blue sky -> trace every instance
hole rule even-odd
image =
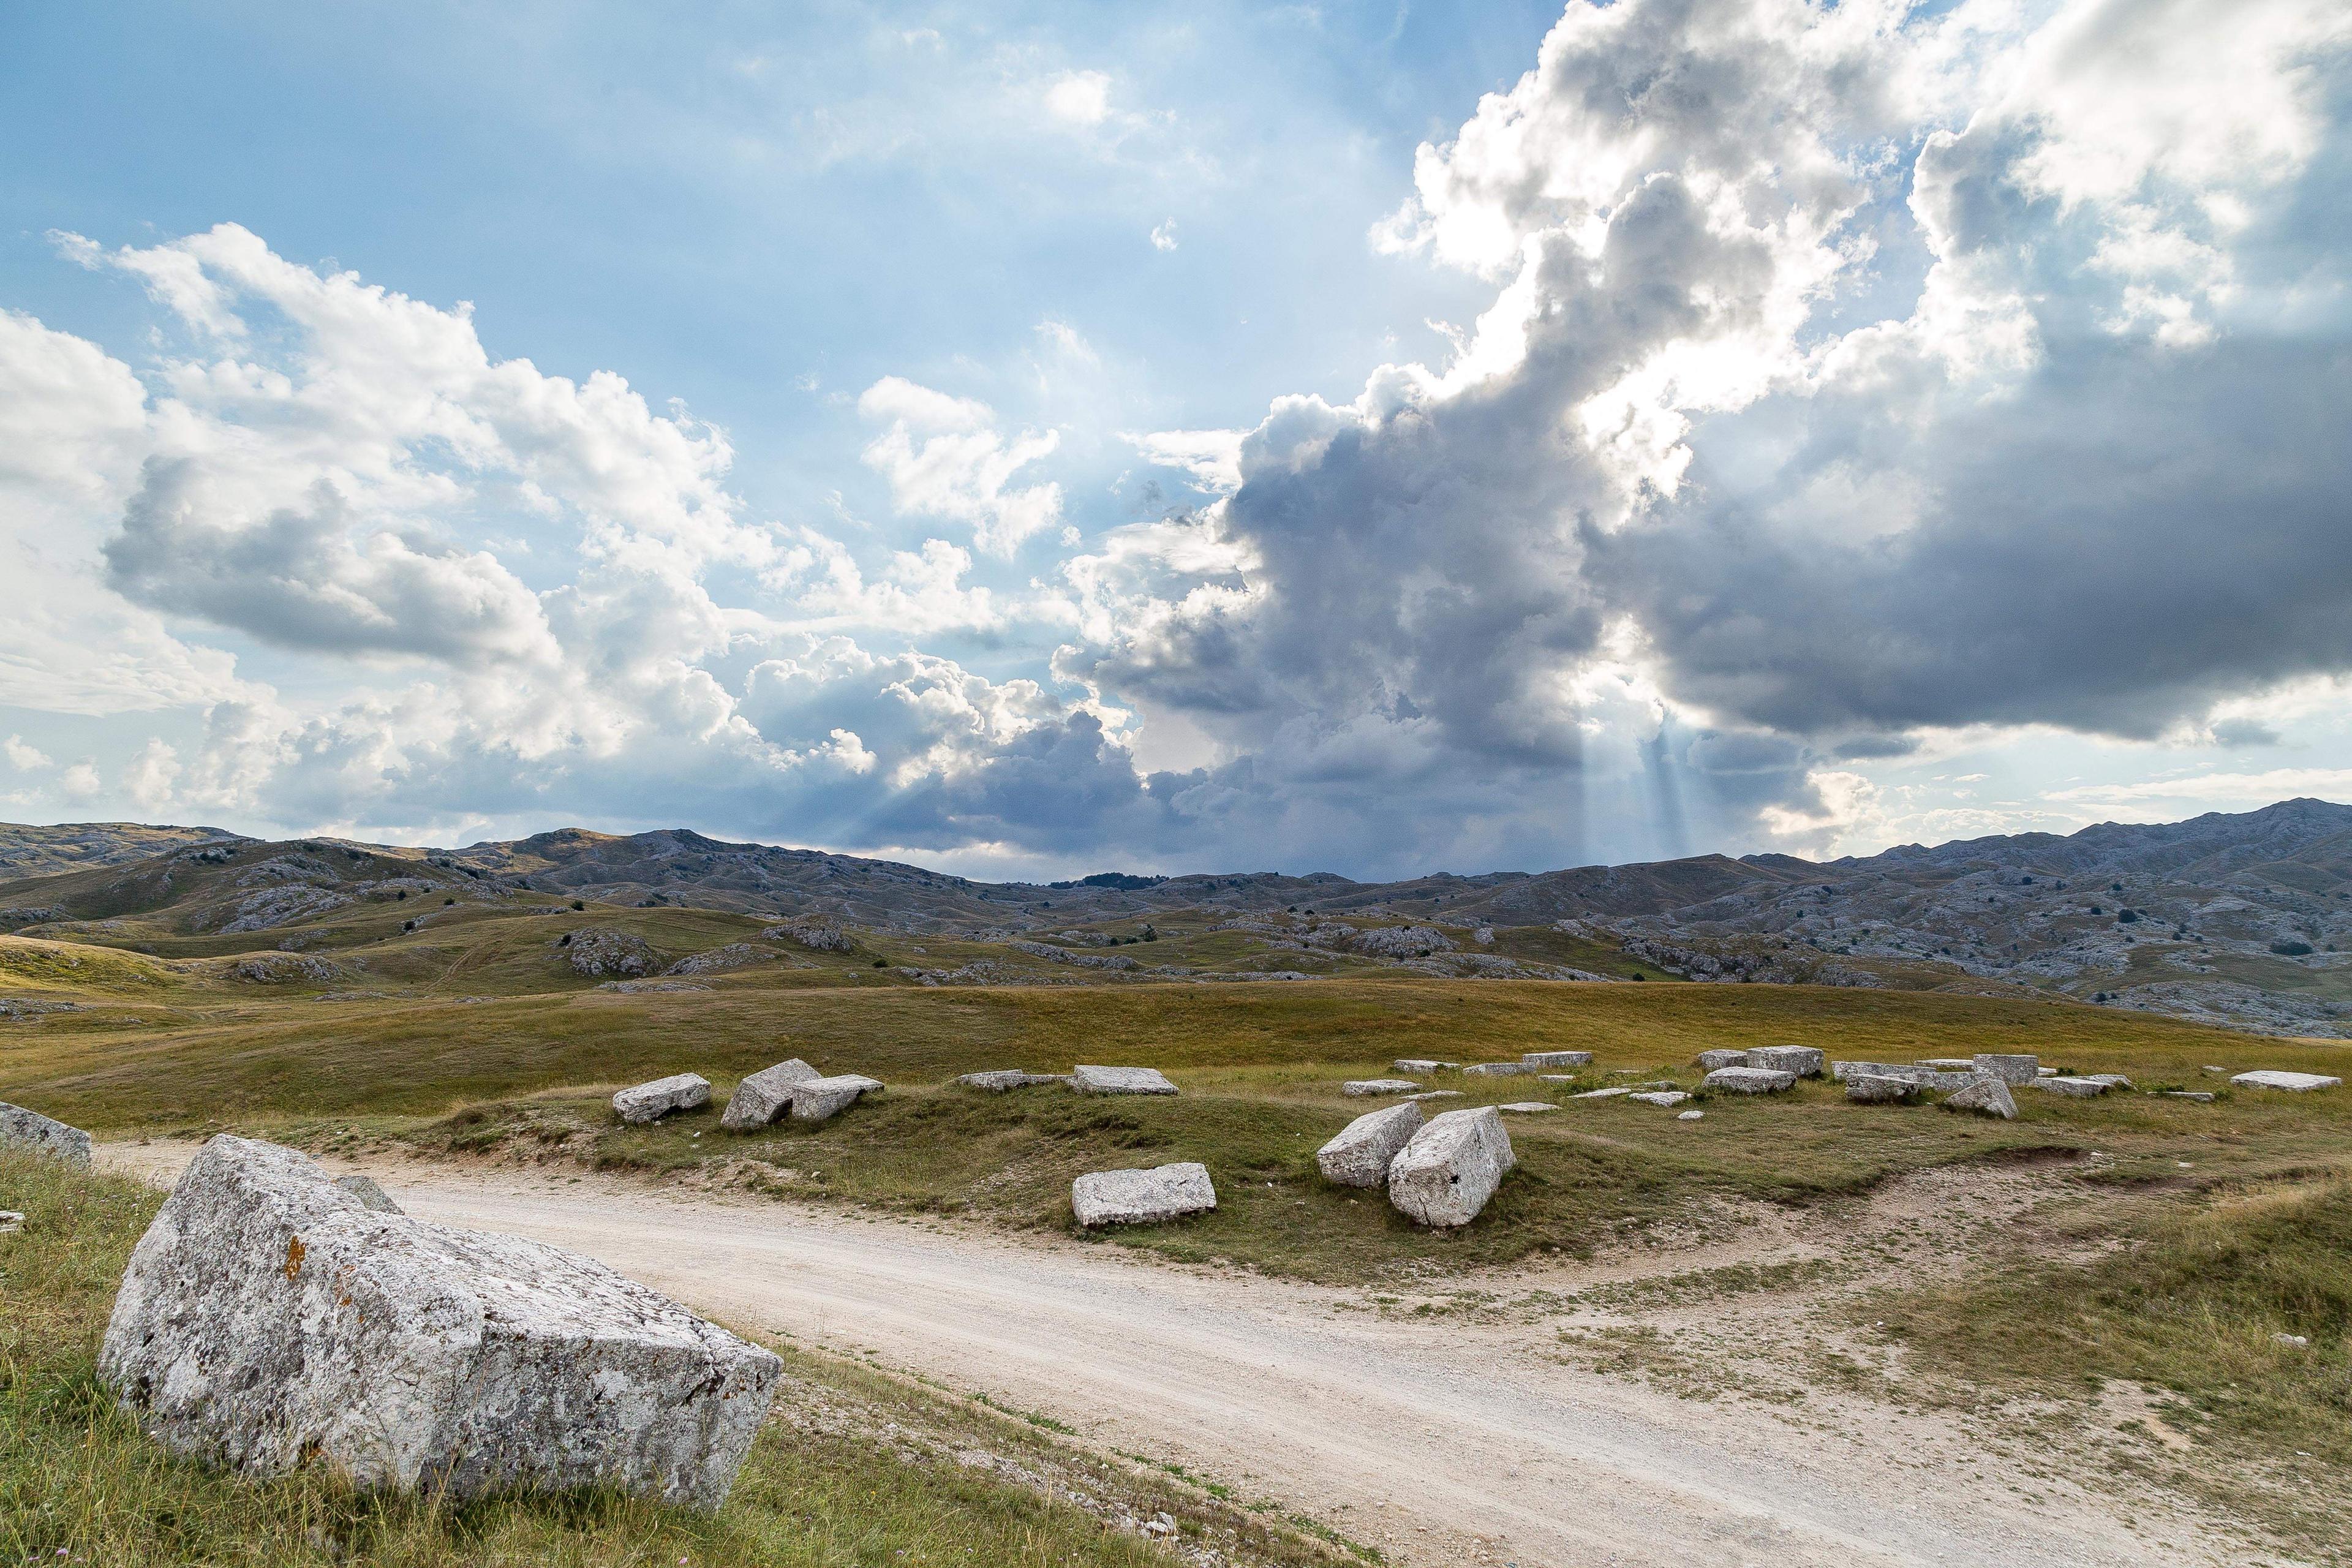
[[[2352,793],[2346,510],[2323,411],[2345,384],[2347,26],[2326,4],[1796,5],[1793,0],[1621,0],[1614,6],[712,7],[15,8],[0,23],[0,546],[28,607],[0,637],[0,813],[32,821],[121,816],[443,843],[558,826],[694,827],[999,873],[1243,866],[1389,874],[1769,848],[1807,853]]]

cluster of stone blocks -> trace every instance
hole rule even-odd
[[[1454,1228],[1475,1220],[1517,1161],[1499,1113],[1504,1110],[1553,1109],[1547,1103],[1528,1102],[1519,1107],[1482,1107],[1443,1112],[1425,1121],[1419,1104],[1404,1103],[1357,1118],[1318,1152],[1318,1170],[1334,1184],[1364,1188],[1385,1186],[1391,1205],[1422,1224]]]
[[[805,1122],[825,1121],[865,1096],[884,1090],[881,1081],[857,1074],[824,1075],[800,1058],[791,1058],[741,1079],[722,1112],[720,1125],[726,1131],[754,1131],[784,1118]],[[682,1073],[623,1089],[613,1099],[614,1110],[625,1124],[646,1124],[678,1111],[698,1109],[709,1103],[712,1085],[698,1074]]]

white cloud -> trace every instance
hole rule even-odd
[[[1110,79],[1103,72],[1088,70],[1066,72],[1055,77],[1045,88],[1044,101],[1051,117],[1066,124],[1086,127],[1099,126],[1110,114]]]
[[[0,746],[0,754],[5,754],[11,766],[19,772],[29,773],[49,769],[55,765],[51,758],[36,747],[25,742],[21,735],[11,733]]]
[[[879,381],[860,398],[861,413],[889,426],[863,450],[864,461],[888,479],[895,509],[902,513],[962,521],[972,526],[975,545],[984,552],[1009,557],[1024,541],[1059,524],[1064,496],[1057,482],[1016,487],[1012,481],[1020,470],[1053,453],[1060,444],[1059,431],[1026,432],[1008,441],[997,432],[987,406],[891,377]]]
[[[1156,465],[1181,468],[1190,474],[1195,486],[1213,492],[1226,494],[1241,485],[1241,448],[1247,432],[1236,430],[1181,430],[1143,433],[1122,433],[1121,437]]]
[[[1150,242],[1155,249],[1163,252],[1171,252],[1179,247],[1176,219],[1170,217],[1150,231]]]

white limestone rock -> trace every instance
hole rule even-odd
[[[780,1362],[602,1265],[530,1240],[458,1230],[366,1208],[302,1153],[225,1135],[200,1150],[131,1258],[100,1351],[100,1375],[167,1450],[263,1478],[322,1460],[362,1487],[437,1490],[453,1502],[507,1489],[549,1490],[594,1485],[714,1510],[723,1502],[773,1396]]]
[[[1704,1119],[1705,1111],[1695,1109],[1678,1112],[1677,1120],[1684,1121],[1696,1121]]]
[[[1158,1069],[1147,1068],[1078,1065],[1074,1068],[1071,1077],[1075,1087],[1085,1092],[1109,1094],[1176,1095],[1179,1089]]]
[[[1712,1091],[1755,1095],[1780,1092],[1793,1089],[1797,1080],[1796,1075],[1789,1071],[1747,1067],[1729,1067],[1710,1071],[1702,1080],[1700,1088]]]
[[[790,1109],[795,1086],[818,1080],[823,1075],[803,1059],[791,1058],[744,1077],[731,1094],[721,1118],[721,1129],[730,1131],[748,1131],[771,1125]]]
[[[1932,1070],[1944,1071],[1977,1071],[1976,1058],[1921,1058],[1916,1065]]]
[[[1388,1189],[1391,1205],[1422,1224],[1448,1228],[1467,1225],[1480,1213],[1516,1161],[1499,1115],[1493,1106],[1444,1112],[1430,1120],[1394,1158],[1389,1171]]]
[[[1385,1182],[1390,1163],[1423,1124],[1423,1115],[1418,1104],[1408,1102],[1358,1117],[1317,1152],[1318,1167],[1328,1180],[1339,1184],[1359,1187],[1379,1186]]]
[[[1746,1067],[1759,1069],[1787,1072],[1798,1078],[1821,1077],[1824,1071],[1826,1060],[1825,1052],[1818,1048],[1797,1046],[1778,1046],[1752,1048],[1747,1054]]]
[[[1397,1079],[1391,1079],[1348,1080],[1342,1083],[1342,1094],[1353,1097],[1381,1096],[1411,1093],[1419,1089],[1419,1083],[1411,1080]]]
[[[1843,1082],[1854,1072],[1905,1079],[1925,1090],[1946,1092],[1966,1088],[1980,1075],[1972,1067],[1967,1071],[1950,1071],[1927,1068],[1916,1063],[1832,1062],[1830,1075],[1832,1079]]]
[[[1391,1062],[1392,1070],[1402,1074],[1425,1075],[1443,1070],[1455,1070],[1461,1064],[1428,1058],[1398,1058]]]
[[[1513,1114],[1538,1114],[1552,1112],[1559,1109],[1555,1104],[1546,1101],[1501,1102],[1496,1108],[1499,1112]]]
[[[626,1088],[613,1096],[613,1107],[624,1123],[646,1124],[675,1111],[698,1108],[709,1103],[711,1087],[707,1079],[695,1073],[682,1073]]]
[[[2041,1073],[2038,1056],[2029,1054],[1979,1053],[1971,1058],[1975,1070],[1998,1078],[2009,1085],[2017,1086],[2032,1083]]]
[[[2112,1089],[2130,1089],[2135,1087],[2127,1076],[2117,1073],[2100,1073],[2096,1074],[2084,1075],[2095,1081],[2103,1083]]]
[[[356,1198],[364,1209],[376,1213],[401,1214],[405,1213],[376,1183],[366,1175],[354,1173],[335,1178],[335,1184]]]
[[[43,1154],[80,1167],[90,1164],[91,1139],[85,1131],[22,1107],[0,1101],[0,1148],[16,1152]]]
[[[1091,1228],[1106,1225],[1157,1223],[1213,1209],[1217,1202],[1207,1167],[1198,1163],[1177,1163],[1149,1169],[1118,1170],[1083,1174],[1074,1181],[1072,1194],[1073,1211],[1080,1226]]]
[[[2230,1080],[2234,1087],[2249,1089],[2263,1089],[2294,1092],[2305,1092],[2339,1087],[2342,1081],[2341,1078],[2304,1072],[2275,1069],[2259,1069],[2233,1075]]]
[[[1699,1052],[1695,1063],[1705,1071],[1712,1071],[1721,1068],[1748,1065],[1748,1053],[1746,1049],[1715,1048]]]
[[[2043,1091],[2074,1098],[2093,1098],[2105,1093],[2110,1086],[2100,1079],[2083,1077],[2058,1076],[2036,1079],[2035,1086]]]
[[[2010,1086],[2005,1080],[1990,1075],[1983,1075],[1946,1098],[1941,1103],[1944,1109],[1972,1112],[2005,1120],[2016,1120],[2018,1110]]]
[[[1910,1079],[1878,1074],[1851,1073],[1843,1079],[1849,1101],[1856,1103],[1875,1104],[1903,1102],[1915,1097],[1919,1091],[1918,1086]]]
[[[1647,1090],[1633,1092],[1626,1097],[1631,1100],[1663,1108],[1671,1108],[1691,1098],[1688,1093],[1678,1090]]]
[[[1630,1086],[1615,1086],[1572,1094],[1570,1099],[1580,1100],[1613,1098],[1628,1096],[1635,1092]]]
[[[1537,1070],[1530,1063],[1520,1062],[1490,1062],[1472,1064],[1461,1069],[1465,1076],[1517,1076],[1532,1074]]]
[[[1436,1090],[1433,1091],[1423,1091],[1405,1097],[1406,1101],[1412,1103],[1423,1103],[1436,1100],[1465,1097],[1464,1091],[1454,1090]]]
[[[885,1086],[881,1082],[863,1075],[846,1074],[814,1079],[793,1085],[790,1115],[791,1121],[814,1123],[827,1121],[867,1094],[882,1091]]]
[[[957,1085],[992,1093],[1002,1093],[1022,1089],[1066,1081],[1057,1075],[1035,1074],[1021,1069],[995,1069],[961,1075],[953,1080]]]
[[[1521,1059],[1522,1065],[1538,1068],[1570,1068],[1590,1066],[1593,1059],[1593,1052],[1582,1050],[1551,1050],[1523,1053]]]

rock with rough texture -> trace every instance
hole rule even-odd
[[[1635,1091],[1629,1086],[1615,1086],[1572,1094],[1570,1098],[1575,1100],[1589,1100],[1629,1096]]]
[[[2116,1072],[2083,1075],[2093,1080],[2105,1084],[2110,1089],[2130,1089],[2135,1087],[2127,1076]]]
[[[1418,1074],[1424,1075],[1443,1070],[1454,1070],[1459,1068],[1459,1063],[1426,1058],[1399,1058],[1391,1062],[1392,1070],[1402,1074]]]
[[[1680,1090],[1648,1090],[1633,1092],[1625,1097],[1631,1100],[1663,1108],[1670,1108],[1679,1104],[1691,1098],[1689,1094]]]
[[[1552,1050],[1523,1053],[1521,1059],[1522,1065],[1538,1068],[1554,1068],[1589,1066],[1593,1061],[1593,1052],[1581,1050]]]
[[[793,1086],[789,1116],[793,1121],[820,1122],[829,1120],[867,1094],[883,1090],[882,1082],[862,1075],[845,1074],[813,1079]]]
[[[1395,1157],[1390,1167],[1388,1184],[1391,1205],[1423,1224],[1447,1228],[1466,1225],[1476,1217],[1516,1162],[1499,1114],[1492,1106],[1444,1112],[1430,1120]]]
[[[1853,1061],[1832,1063],[1831,1077],[1840,1082],[1855,1073],[1906,1079],[1924,1090],[1945,1092],[1964,1089],[1980,1076],[1973,1068],[1965,1072],[1937,1069],[1917,1065]]]
[[[1400,1079],[1391,1079],[1348,1080],[1341,1085],[1343,1094],[1353,1097],[1379,1096],[1412,1093],[1420,1088],[1417,1082]]]
[[[1075,1067],[1071,1077],[1074,1086],[1086,1092],[1110,1094],[1176,1095],[1179,1089],[1158,1069],[1147,1068],[1078,1065]]]
[[[2105,1093],[2110,1086],[2106,1082],[2095,1078],[2060,1076],[2038,1079],[2035,1086],[2043,1091],[2075,1098],[2093,1098]]]
[[[1943,1071],[1977,1071],[1976,1058],[1940,1058],[1920,1059],[1917,1065],[1931,1070]]]
[[[2340,1087],[2341,1078],[2303,1072],[2273,1069],[2259,1069],[2233,1075],[2229,1081],[2237,1088],[2274,1089],[2293,1092],[2304,1092]]]
[[[1422,1103],[1440,1099],[1457,1098],[1465,1098],[1464,1091],[1454,1090],[1435,1090],[1422,1092],[1405,1097],[1408,1102]]]
[[[405,1213],[373,1180],[362,1174],[354,1173],[335,1178],[335,1184],[356,1198],[364,1209],[376,1213],[401,1214]]]
[[[795,1086],[818,1080],[822,1076],[813,1066],[799,1058],[792,1058],[751,1074],[740,1080],[730,1096],[721,1118],[721,1129],[731,1131],[749,1131],[772,1124],[790,1109]]]
[[[2010,1086],[2004,1079],[1984,1074],[1946,1098],[1941,1103],[1944,1109],[1974,1112],[2004,1120],[2016,1120],[2018,1110]]]
[[[1532,1064],[1521,1062],[1491,1062],[1472,1064],[1461,1069],[1467,1076],[1518,1076],[1531,1074],[1538,1070]]]
[[[1970,1058],[1975,1070],[1993,1076],[2012,1086],[2032,1083],[2040,1074],[2039,1057],[2029,1054],[1980,1053]]]
[[[1157,1223],[1213,1209],[1217,1202],[1207,1167],[1197,1163],[1177,1163],[1149,1169],[1118,1170],[1083,1174],[1073,1183],[1072,1205],[1079,1225],[1090,1228],[1107,1225]]]
[[[1678,1113],[1677,1120],[1684,1121],[1696,1121],[1704,1119],[1705,1114],[1703,1110],[1694,1109]]]
[[[1909,1079],[1877,1074],[1849,1073],[1843,1080],[1849,1101],[1866,1104],[1896,1103],[1910,1100],[1919,1092],[1917,1085]]]
[[[1797,1080],[1795,1074],[1782,1070],[1744,1067],[1732,1067],[1717,1069],[1705,1075],[1700,1087],[1710,1091],[1755,1095],[1784,1091],[1793,1088]]]
[[[1503,1102],[1495,1108],[1501,1112],[1514,1114],[1537,1114],[1551,1112],[1559,1109],[1555,1104],[1546,1101]]]
[[[452,1502],[505,1489],[550,1490],[597,1486],[711,1510],[721,1505],[768,1410],[782,1366],[772,1353],[740,1341],[602,1265],[530,1240],[454,1229],[364,1207],[305,1155],[278,1146],[223,1135],[201,1149],[132,1254],[101,1348],[99,1372],[148,1433],[172,1452],[264,1478],[321,1462],[364,1488],[436,1491]]]
[[[613,1096],[613,1107],[624,1123],[646,1124],[675,1111],[698,1108],[709,1102],[711,1089],[708,1080],[696,1073],[682,1073],[626,1088]]]
[[[1748,1065],[1748,1053],[1745,1049],[1714,1048],[1699,1052],[1695,1063],[1705,1071],[1712,1071],[1721,1068]]]
[[[1390,1163],[1423,1124],[1423,1114],[1417,1104],[1406,1103],[1375,1111],[1355,1119],[1317,1152],[1318,1167],[1328,1180],[1339,1184],[1360,1187],[1379,1186],[1385,1182]]]
[[[0,1210],[0,1235],[14,1233],[21,1229],[26,1217],[22,1212]]]
[[[2157,1097],[2181,1099],[2200,1103],[2208,1104],[2213,1103],[2216,1097],[2211,1091],[2168,1090],[2165,1091],[2155,1091]]]
[[[76,1165],[87,1166],[90,1162],[91,1140],[87,1132],[34,1111],[5,1102],[0,1102],[0,1150],[43,1154]]]
[[[1056,1075],[1035,1074],[1021,1069],[995,1069],[962,1075],[953,1080],[957,1085],[992,1093],[1008,1092],[1016,1089],[1066,1081]]]
[[[1818,1048],[1796,1046],[1777,1046],[1753,1048],[1747,1053],[1747,1066],[1752,1068],[1786,1072],[1799,1078],[1820,1077],[1824,1072],[1826,1059],[1824,1052]]]

